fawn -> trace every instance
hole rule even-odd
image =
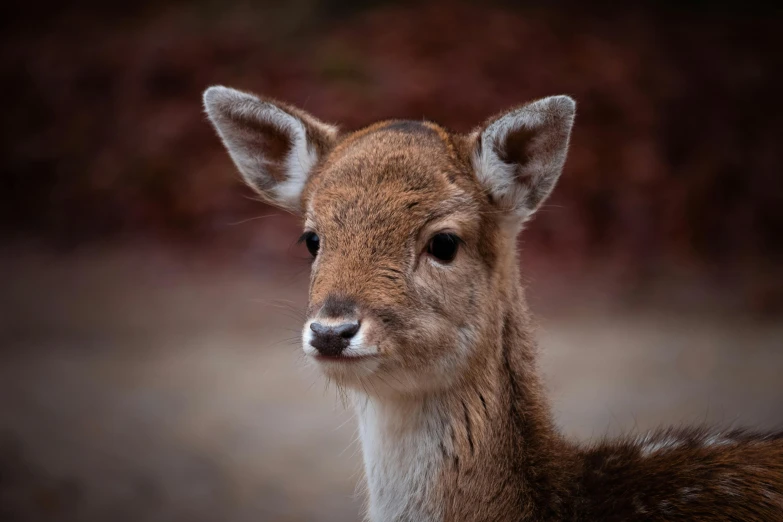
[[[693,520],[783,521],[783,433],[759,435],[738,431],[711,433],[703,429],[667,429],[643,437],[601,442],[581,448],[557,432],[537,369],[531,322],[520,281],[516,235],[552,190],[564,166],[576,104],[567,95],[545,98],[501,114],[466,135],[452,133],[428,121],[386,121],[346,134],[297,108],[218,85],[204,92],[205,110],[245,181],[270,203],[304,215],[303,241],[313,257],[308,308],[302,346],[307,358],[351,396],[357,413],[368,493],[368,518],[373,521]]]

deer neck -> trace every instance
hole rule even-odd
[[[482,369],[457,388],[416,397],[356,396],[356,404],[369,498],[369,517],[371,521],[519,520],[543,510],[551,511],[558,498],[567,498],[561,492],[569,450],[556,431],[535,368],[534,352],[520,287],[514,285],[519,295],[509,295],[495,330],[500,334],[480,350],[486,359],[478,362]]]

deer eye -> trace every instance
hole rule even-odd
[[[308,250],[313,257],[317,256],[320,246],[320,238],[315,232],[309,231],[306,232],[300,237],[299,242],[304,242]]]
[[[439,233],[432,237],[427,247],[427,252],[441,262],[448,263],[452,261],[456,256],[461,239],[453,233]]]

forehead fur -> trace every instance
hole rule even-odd
[[[383,201],[409,212],[424,211],[432,213],[445,204],[465,202],[481,190],[470,172],[469,157],[464,151],[465,146],[461,137],[452,135],[434,123],[394,120],[379,123],[348,135],[340,141],[313,175],[304,193],[305,206],[309,215],[325,210],[319,202],[333,209],[337,202],[348,208],[377,204]],[[457,201],[444,202],[450,198]]]

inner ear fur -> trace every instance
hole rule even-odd
[[[575,101],[567,96],[554,96],[539,100],[504,113],[489,120],[472,134],[473,144],[473,165],[477,178],[500,207],[513,212],[524,219],[532,215],[552,191],[561,173],[566,158],[575,112]]]
[[[338,133],[336,128],[321,121],[302,110],[272,99],[261,98],[252,94],[221,86],[212,86],[204,92],[204,107],[209,118],[246,183],[259,193],[268,202],[293,211],[301,211],[301,195],[305,184],[314,167],[328,152],[336,141]]]

